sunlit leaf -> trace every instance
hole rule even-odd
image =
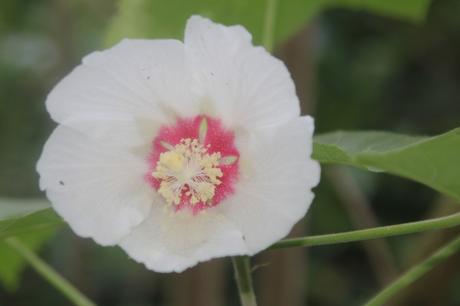
[[[172,0],[165,1],[159,0],[119,0],[119,9],[108,29],[107,45],[111,45],[123,38],[182,38],[186,20],[193,14],[199,14],[225,24],[242,24],[251,32],[257,45],[261,43],[262,33],[264,26],[264,16],[267,0],[196,0],[192,1]],[[275,22],[275,42],[281,42],[297,31],[321,11],[331,8],[346,8],[356,10],[365,10],[381,15],[390,16],[409,21],[416,22],[423,20],[429,7],[431,0],[333,0],[294,0],[284,1],[278,0]]]
[[[460,161],[460,127],[444,134],[433,137],[415,137],[382,132],[336,132],[315,137],[315,141],[313,157],[323,163],[335,163],[355,166],[378,172],[387,172],[420,182],[456,199],[460,200],[460,173],[459,169]]]

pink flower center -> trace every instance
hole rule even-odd
[[[146,176],[147,181],[165,200],[168,206],[172,206],[177,211],[188,208],[197,213],[211,207],[218,205],[221,201],[234,192],[234,185],[238,179],[239,167],[239,153],[234,144],[234,133],[224,128],[219,120],[208,116],[199,115],[191,118],[179,118],[174,124],[161,127],[157,136],[153,141],[152,150],[149,157],[149,171]]]

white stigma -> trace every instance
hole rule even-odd
[[[160,181],[160,186],[158,191],[165,199],[169,205],[179,205],[184,195],[188,198],[190,203],[193,205],[200,202],[209,204],[214,196],[216,186],[222,182],[218,179],[224,175],[219,167],[220,153],[214,153],[210,154],[206,151],[209,149],[205,147],[196,139],[182,139],[179,144],[169,147],[167,152],[161,153],[155,169],[151,175]]]

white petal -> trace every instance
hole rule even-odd
[[[188,63],[194,76],[196,90],[207,99],[211,100],[209,112],[224,120],[227,125],[233,128],[240,126],[248,129],[264,127],[285,122],[300,115],[299,103],[291,77],[284,64],[260,47],[254,47],[251,42],[251,36],[242,26],[225,27],[198,16],[192,16],[187,23],[185,38],[185,45]]]
[[[300,220],[306,213],[314,197],[310,189],[318,184],[320,176],[320,168],[317,162],[310,159],[312,148],[313,121],[311,117],[303,117],[293,120],[285,125],[256,132],[247,139],[246,143],[240,142],[239,146],[241,155],[240,164],[240,178],[236,187],[235,194],[219,206],[226,217],[232,220],[244,235],[250,254],[254,254],[264,249],[287,235],[296,222]]]
[[[218,214],[215,209],[209,209],[205,212],[194,215],[187,212],[174,213],[163,209],[161,205],[153,205],[150,216],[126,238],[119,245],[134,259],[145,264],[147,268],[159,272],[180,272],[203,261],[218,257],[246,254],[248,251],[245,245],[240,231],[222,215]]]
[[[145,161],[135,156],[89,138],[85,135],[70,128],[60,125],[55,130],[45,145],[44,150],[37,165],[37,169],[40,175],[40,186],[47,194],[55,209],[79,236],[91,237],[101,245],[113,245],[130,232],[131,228],[141,223],[148,215],[151,205],[153,192],[144,179],[145,172],[148,168]]]
[[[118,144],[138,145],[145,140],[138,130],[137,123],[139,118],[157,123],[167,121],[169,114],[178,112],[184,115],[189,115],[195,113],[198,106],[193,101],[193,96],[189,90],[190,76],[186,69],[184,47],[181,42],[174,40],[123,40],[122,42],[107,50],[90,54],[84,58],[82,64],[76,68],[57,85],[49,95],[46,103],[48,110],[55,121],[69,126],[95,138],[107,141],[116,140]]]

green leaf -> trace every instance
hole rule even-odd
[[[27,263],[13,250],[5,243],[5,238],[13,236],[17,236],[21,241],[34,250],[39,250],[43,243],[49,239],[54,232],[57,226],[61,225],[63,222],[54,212],[50,207],[49,202],[43,199],[16,199],[0,198],[0,280],[3,284],[5,288],[11,291],[17,288],[21,274]]]
[[[19,256],[15,250],[14,250],[2,239],[0,242],[0,280],[5,288],[10,291],[13,291],[17,289],[21,278],[21,275],[27,264],[23,257]],[[21,241],[34,251],[39,251],[47,240],[54,234],[55,230],[54,228],[48,228],[46,229],[36,230],[17,236]]]
[[[50,203],[44,199],[31,199],[9,198],[0,198],[0,220],[13,217],[32,213],[50,207]]]
[[[420,182],[460,201],[460,127],[444,134],[433,137],[417,137],[381,132],[337,132],[316,136],[314,146],[313,158],[323,163],[336,163],[359,167],[378,172],[386,172],[404,177]]]
[[[264,17],[267,0],[197,0],[193,1],[171,0],[166,1],[158,0],[120,0],[118,12],[109,26],[106,45],[111,45],[123,38],[175,38],[182,39],[186,21],[192,14],[199,14],[210,18],[217,22],[225,24],[242,24],[252,33],[256,44],[260,44],[262,39],[262,31],[264,27]],[[322,10],[333,8],[347,8],[357,10],[366,10],[377,14],[396,17],[407,21],[418,22],[423,21],[432,0],[300,0],[278,1],[275,22],[275,42],[278,43],[286,39],[301,28]]]
[[[63,222],[50,207],[49,203],[44,200],[25,200],[0,198],[0,239],[28,232],[45,229],[54,228],[64,223]]]

